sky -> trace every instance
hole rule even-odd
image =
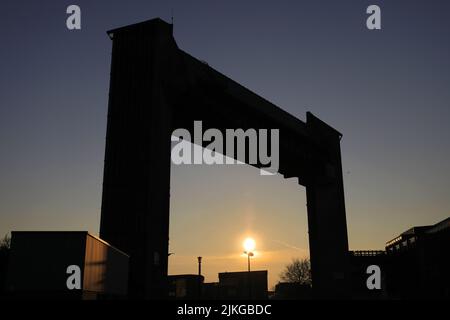
[[[14,230],[87,230],[98,235],[99,229],[111,46],[106,30],[158,17],[170,22],[172,11],[174,18],[174,36],[180,48],[304,121],[308,110],[344,134],[341,142],[349,240],[350,249],[383,249],[386,242],[412,226],[434,224],[450,215],[449,183],[450,179],[450,58],[450,2],[436,0],[360,1],[181,1],[41,1],[3,0],[0,7],[0,236]],[[257,169],[247,166],[172,165],[170,243],[169,273],[196,273],[196,256],[203,255],[203,269],[207,281],[216,281],[218,272],[246,270],[246,259],[242,254],[242,241],[247,236],[255,237],[257,244],[257,254],[252,260],[252,269],[269,269],[269,286],[275,285],[282,269],[292,258],[308,256],[308,246],[305,189],[293,179],[286,180],[279,176],[260,176]],[[66,27],[66,7],[75,3],[81,7],[81,30],[69,31]],[[366,29],[366,8],[372,4],[380,5],[382,30]]]

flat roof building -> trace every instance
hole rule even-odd
[[[262,300],[268,298],[268,273],[266,269],[261,271],[241,272],[229,272],[219,273],[219,295],[221,299],[251,299]]]
[[[395,298],[450,298],[450,217],[432,226],[417,226],[409,229],[399,235],[386,243],[387,261],[387,287],[390,297]]]

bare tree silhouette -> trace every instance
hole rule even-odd
[[[5,237],[1,240],[0,241],[0,293],[3,293],[5,288],[6,275],[6,271],[7,267],[10,248],[11,243],[11,239],[9,235],[5,235]]]
[[[11,238],[7,233],[2,240],[0,240],[0,251],[7,250],[11,249],[10,248],[11,242]]]
[[[285,282],[293,283],[297,283],[303,285],[311,285],[311,270],[310,261],[308,258],[302,259],[295,258],[297,259],[293,259],[291,263],[287,265],[280,275],[280,279]]]

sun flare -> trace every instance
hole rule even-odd
[[[254,239],[250,238],[246,238],[244,241],[243,246],[246,252],[250,252],[254,251],[255,247],[256,244]]]

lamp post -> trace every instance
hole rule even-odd
[[[198,264],[198,298],[202,297],[201,296],[201,266],[202,258],[200,255],[198,258],[197,256]]]
[[[254,256],[254,254],[253,252],[255,248],[255,242],[253,239],[249,238],[247,238],[244,242],[244,250],[245,248],[244,254],[248,255],[247,256],[248,262],[248,281],[249,299],[252,299],[251,280],[251,275],[250,258]]]
[[[252,257],[255,255],[253,254],[255,253],[251,252],[244,251],[244,254],[246,254],[248,258],[248,272],[250,273],[251,270],[250,265],[250,257]]]
[[[248,258],[248,274],[247,278],[248,288],[248,294],[250,301],[252,298],[251,279],[250,259],[250,257],[254,256],[253,252],[249,251],[244,251],[244,254],[246,254]]]

